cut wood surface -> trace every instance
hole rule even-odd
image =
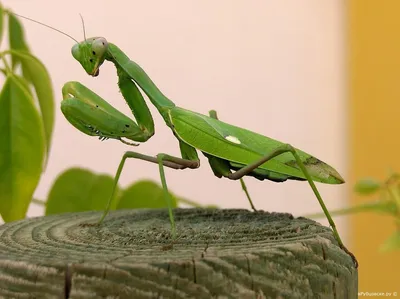
[[[358,275],[351,257],[338,247],[330,229],[306,218],[294,218],[289,214],[253,212],[245,210],[177,209],[174,212],[177,225],[177,240],[171,240],[170,227],[167,210],[121,210],[112,212],[100,226],[87,225],[99,220],[101,213],[97,212],[74,213],[27,219],[2,225],[0,229],[0,298],[201,298],[357,298]]]

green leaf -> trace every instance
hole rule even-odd
[[[398,231],[397,231],[390,237],[381,245],[380,250],[385,252],[395,250],[399,250],[400,248],[400,232]]]
[[[44,155],[44,138],[43,125],[38,112],[34,105],[33,98],[29,91],[26,81],[19,77],[13,75],[9,75],[6,80],[0,95],[0,196],[0,212],[3,218],[6,222],[24,218],[40,177]]]
[[[367,195],[372,194],[378,191],[381,187],[382,186],[380,182],[374,179],[370,178],[366,178],[359,180],[355,185],[354,190],[356,192],[363,195]]]
[[[46,215],[70,212],[74,212],[94,210],[104,210],[111,194],[113,184],[114,180],[111,176],[107,175],[96,174],[88,170],[77,168],[71,168],[59,175],[51,189],[46,204]],[[116,199],[112,204],[112,208],[113,210],[116,204]]]
[[[0,45],[2,40],[3,34],[4,25],[3,27],[4,18],[4,10],[0,2]]]
[[[9,26],[9,42],[11,50],[20,51],[29,51],[29,49],[25,40],[23,27],[15,15],[14,16],[11,12],[8,14]],[[12,68],[14,69],[19,61],[18,57],[13,56],[12,59]]]
[[[152,181],[147,180],[143,180],[133,184],[125,190],[122,193],[117,205],[116,209],[127,209],[150,208],[167,208],[167,204],[165,200],[163,191],[162,187],[158,184]],[[175,195],[171,194],[172,204],[171,202],[172,207],[177,207],[177,200]]]
[[[14,56],[12,57],[18,57],[19,61],[20,60],[25,71],[28,75],[35,89],[39,103],[43,121],[46,138],[47,158],[50,149],[52,133],[53,132],[55,111],[54,104],[54,97],[52,85],[50,77],[44,65],[34,56],[28,52],[13,51],[13,50],[9,52]]]

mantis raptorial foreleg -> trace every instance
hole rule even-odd
[[[107,204],[107,206],[100,220],[99,221],[99,225],[104,220],[110,209],[112,201],[114,200],[116,188],[125,163],[126,159],[131,158],[137,159],[149,162],[158,164],[165,199],[168,207],[169,215],[171,226],[171,232],[174,239],[176,235],[176,230],[174,218],[173,216],[171,202],[172,202],[170,193],[169,193],[164,171],[164,166],[167,167],[178,170],[189,168],[192,169],[198,168],[200,164],[199,160],[193,160],[185,159],[177,157],[162,153],[158,154],[156,157],[145,155],[137,152],[127,151],[123,156],[119,164],[115,177],[111,195]],[[187,153],[182,152],[182,156],[186,156]]]
[[[140,91],[136,85],[132,80],[121,68],[117,66],[118,85],[123,96],[126,102],[130,108],[136,120],[141,131],[145,138],[142,140],[138,140],[144,142],[154,135],[155,130],[154,127],[154,121],[150,111],[144,100],[143,96]]]
[[[139,145],[126,142],[122,138],[140,142],[144,142],[154,135],[154,122],[149,110],[145,103],[142,95],[132,80],[127,80],[121,75],[119,84],[124,87],[123,95],[132,111],[135,111],[134,115],[136,122],[124,115],[95,93],[83,85],[78,82],[70,82],[64,85],[62,90],[63,100],[61,104],[61,110],[70,123],[85,134],[94,136],[98,136],[103,139],[116,139],[121,141],[130,145]]]

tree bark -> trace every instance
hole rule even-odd
[[[0,227],[0,298],[206,298],[357,298],[358,274],[351,257],[339,248],[329,229],[309,219],[295,218],[289,214],[254,212],[244,210],[176,209],[174,213],[177,226],[177,239],[171,240],[169,220],[167,210],[121,210],[112,212],[100,226],[87,225],[98,221],[101,214],[97,212],[74,213],[34,218],[5,224]]]

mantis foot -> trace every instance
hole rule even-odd
[[[340,248],[346,252],[352,259],[354,263],[356,269],[358,268],[358,264],[359,265],[357,260],[354,254],[347,249],[344,245],[341,245]]]

